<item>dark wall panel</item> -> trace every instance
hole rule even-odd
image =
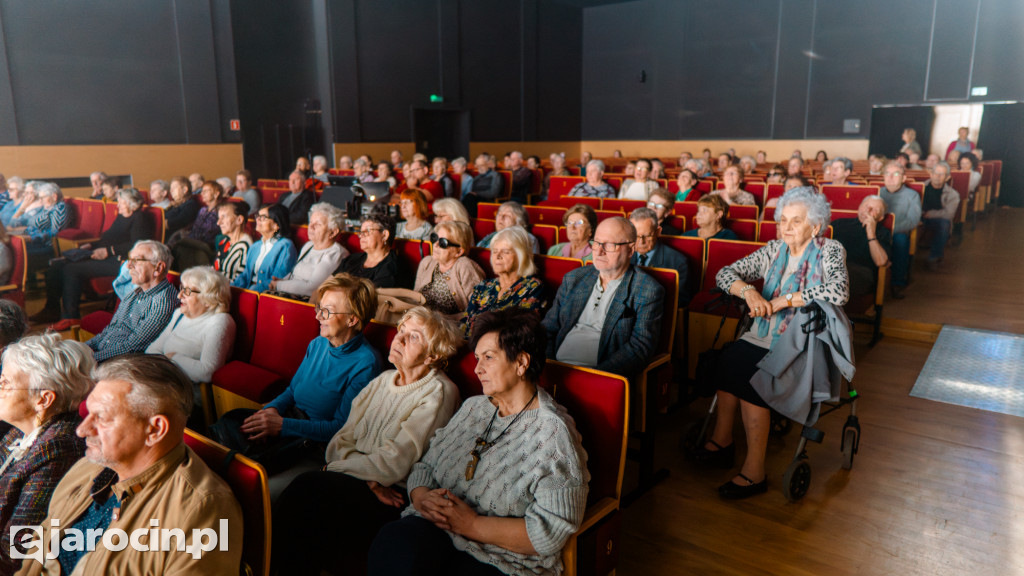
[[[542,141],[578,140],[580,136],[580,100],[582,75],[580,63],[583,59],[582,44],[583,32],[582,9],[553,2],[544,3],[538,22],[538,37],[539,53],[537,57],[537,116],[536,139]]]
[[[1024,3],[1017,0],[985,0],[981,5],[977,43],[972,81],[973,86],[984,86],[988,88],[988,96],[976,100],[1006,101],[1011,100],[1024,100],[1024,75],[1021,71],[1024,46]]]
[[[158,143],[186,141],[186,128],[173,3],[167,0],[112,0],[99,7],[93,3],[42,0],[30,2],[6,0],[1,3],[20,144]]]
[[[772,99],[775,104],[772,125],[772,137],[782,139],[802,139],[805,135],[805,123],[807,119],[808,83],[812,62],[807,53],[812,44],[811,40],[814,26],[814,0],[782,0],[781,5],[781,12],[775,26],[777,31],[784,31],[779,35],[778,42],[779,50],[778,67]]]
[[[522,102],[521,66],[522,7],[520,1],[494,0],[463,0],[460,4],[460,30],[461,34],[460,57],[463,73],[461,91],[463,105],[472,111],[472,139],[478,141],[519,140],[524,121]]]
[[[927,100],[941,100],[945,99],[962,100],[969,97],[970,90],[969,83],[971,71],[976,25],[980,0],[936,0],[934,15],[935,25],[932,37],[931,66],[928,71]]]

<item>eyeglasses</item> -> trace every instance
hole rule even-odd
[[[24,390],[37,391],[38,389],[33,388],[29,387],[25,388],[15,388],[11,386],[11,382],[5,378],[0,378],[0,392],[6,392],[20,390]]]
[[[129,258],[127,261],[130,266],[135,266],[143,262],[149,263],[153,263],[153,261],[148,259],[142,258]]]
[[[357,234],[360,238],[369,236],[373,232],[381,232],[384,228],[368,228],[370,229],[360,230]]]
[[[194,294],[201,294],[201,290],[191,288],[186,286],[182,286],[180,293],[186,297],[188,297]]]
[[[773,177],[782,176],[783,174],[779,172],[770,172],[767,174],[769,177]]]
[[[256,222],[257,221],[266,220],[270,218],[267,214],[258,213],[255,217]]]
[[[436,233],[431,233],[429,239],[431,243],[436,243],[440,248],[445,249],[450,247],[459,248],[462,246],[446,238],[442,238]]]
[[[653,234],[643,235],[638,235],[637,238],[638,241],[644,241],[652,239],[655,237],[655,234],[651,233]]]
[[[647,204],[648,208],[649,208],[657,210],[658,209],[667,209],[670,207],[666,204],[664,204],[658,203],[650,202]]]
[[[570,227],[577,228],[581,228],[587,225],[587,224],[586,220],[578,220],[574,221],[571,221],[567,222],[567,226]]]
[[[590,241],[589,243],[593,251],[597,251],[601,247],[605,253],[615,253],[619,251],[620,247],[633,244],[630,242],[606,242]]]
[[[352,315],[352,312],[340,311],[332,311],[328,309],[320,307],[318,304],[314,308],[315,312],[315,316],[318,320],[322,317],[329,320],[332,316],[341,314],[344,315]]]

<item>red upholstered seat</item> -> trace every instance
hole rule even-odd
[[[497,203],[488,203],[482,202],[478,204],[477,211],[477,217],[481,219],[491,220],[495,220],[498,209],[501,205]]]
[[[388,359],[389,353],[392,342],[397,334],[397,326],[373,320],[364,330],[363,334],[369,344],[375,348],[381,355],[388,369],[392,367]]]
[[[216,371],[211,379],[213,384],[255,402],[262,403],[270,402],[286,388],[288,380],[283,376],[252,364],[236,360],[228,363]]]
[[[598,223],[602,222],[608,218],[617,217],[621,217],[625,215],[622,212],[617,210],[595,210],[596,215]]]
[[[689,277],[685,279],[680,278],[681,283],[685,282],[687,293],[691,295],[695,294],[700,290],[706,253],[706,242],[699,237],[683,236],[661,236],[659,241],[683,254],[687,260]]]
[[[585,178],[581,176],[551,176],[549,180],[548,200],[553,201],[568,195],[572,188],[581,182],[585,182]]]
[[[104,202],[97,200],[73,198],[67,198],[66,202],[69,209],[69,222],[68,227],[58,233],[58,238],[77,241],[99,238],[103,229],[104,217]]]
[[[308,225],[302,225],[293,228],[293,241],[297,249],[301,249],[302,246],[309,241],[308,229]]]
[[[154,224],[154,232],[153,239],[164,244],[165,240],[166,221],[163,209],[158,207],[147,207],[144,209],[148,215],[149,214]]]
[[[758,218],[759,210],[758,206],[752,205],[730,205],[729,210],[728,219],[738,219],[755,220]]]
[[[0,287],[0,294],[4,298],[8,299],[16,303],[23,308],[25,307],[25,286],[27,279],[27,251],[24,236],[11,236],[10,241],[10,247],[13,258],[13,264],[9,283]]]
[[[229,312],[234,320],[236,327],[236,336],[233,350],[232,359],[246,361],[250,359],[256,330],[258,303],[259,296],[256,292],[236,287],[231,287],[232,300]]]
[[[351,253],[355,253],[362,252],[359,242],[358,234],[353,232],[341,232],[340,243],[344,247]]]
[[[554,225],[539,224],[531,226],[531,233],[538,238],[542,255],[550,248],[558,243],[558,227]]]
[[[684,217],[688,220],[692,221],[698,210],[698,206],[697,202],[685,201],[687,202],[678,202],[674,204],[673,210],[673,214]]]
[[[486,278],[493,278],[494,274],[490,259],[490,249],[474,247],[469,250],[468,257],[479,265],[480,265],[484,272]]]
[[[102,228],[101,232],[106,232],[112,225],[118,214],[118,210],[117,203],[113,202],[104,203],[104,215]]]
[[[230,454],[227,448],[187,428],[184,437],[185,444],[228,484],[242,508],[243,522],[242,564],[239,573],[268,576],[270,568],[271,533],[271,506],[267,472],[261,465],[241,454]]]
[[[717,285],[715,279],[718,273],[722,268],[743,258],[765,245],[758,242],[711,239],[707,241],[707,262],[705,266],[701,290],[693,299],[688,308],[694,311],[704,311],[704,307],[715,297],[710,293]],[[761,280],[754,284],[760,288]]]
[[[879,187],[871,185],[857,186],[848,185],[846,186],[838,186],[828,184],[821,186],[821,192],[824,194],[831,204],[832,209],[843,209],[856,210],[864,198],[868,196],[879,194]]]
[[[755,220],[751,220],[729,219],[726,223],[726,227],[734,232],[740,240],[753,241],[757,241],[758,222]]]
[[[558,289],[560,286],[565,275],[583,265],[581,260],[556,256],[535,255],[534,260],[538,270],[537,274],[543,283],[545,287],[547,295],[546,299],[549,303],[553,302]]]
[[[432,254],[432,246],[429,241],[425,241],[402,239],[396,239],[394,247],[400,261],[414,274],[423,258]]]
[[[86,315],[81,320],[80,329],[93,334],[99,334],[108,326],[112,319],[113,313],[103,310],[99,310]]]
[[[474,235],[476,241],[479,241],[491,233],[496,231],[496,222],[492,220],[478,218],[474,219],[471,219],[471,223]]]
[[[630,200],[611,198],[607,198],[602,201],[602,210],[611,211],[618,211],[628,215],[633,210],[640,207],[645,207],[647,203],[641,200]]]
[[[562,219],[566,211],[565,208],[549,206],[526,206],[524,207],[529,217],[530,223],[534,225],[539,224],[547,224],[557,226],[563,224]]]
[[[477,362],[473,351],[467,344],[456,353],[456,355],[449,359],[446,373],[452,381],[458,388],[461,396],[463,400],[471,396],[482,394],[482,388],[478,379],[475,373]]]

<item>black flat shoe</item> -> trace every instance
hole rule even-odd
[[[706,441],[717,448],[716,450],[709,450],[703,445],[694,450],[690,456],[690,460],[706,466],[724,469],[728,469],[734,467],[735,457],[735,443],[723,447],[710,439]]]
[[[721,498],[725,499],[736,500],[746,498],[767,492],[767,480],[766,476],[761,482],[756,483],[742,473],[736,474],[750,484],[744,486],[737,484],[730,480],[719,487],[718,491]]]

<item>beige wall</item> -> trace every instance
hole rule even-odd
[[[734,147],[738,155],[755,155],[758,150],[765,150],[770,160],[781,160],[790,157],[795,149],[800,149],[806,159],[813,159],[818,150],[825,150],[829,157],[845,156],[855,160],[867,158],[868,139],[839,139],[835,140],[713,140],[621,141],[545,142],[471,142],[470,147],[471,158],[485,151],[500,156],[510,150],[519,150],[525,155],[537,155],[544,158],[553,152],[564,152],[568,158],[576,158],[585,150],[597,157],[611,156],[617,148],[626,156],[677,157],[683,150],[699,156],[704,148],[709,148],[715,155]],[[367,152],[375,159],[388,158],[392,149],[400,149],[407,159],[414,153],[414,144],[404,143],[335,143],[336,156],[349,155],[354,157]]]
[[[39,179],[63,177],[85,177],[98,170],[111,174],[131,174],[136,187],[148,187],[150,181],[199,172],[209,179],[224,176],[232,177],[243,165],[242,144],[197,144],[193,145],[121,145],[69,146],[22,146],[0,147],[0,171],[7,176],[17,175],[27,179]],[[74,188],[65,191],[70,196],[82,196],[92,189]]]

